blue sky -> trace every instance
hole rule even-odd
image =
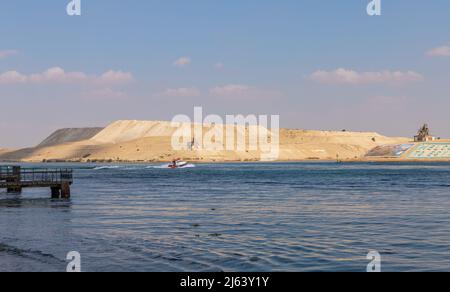
[[[382,17],[369,17],[366,13],[367,0],[280,0],[166,0],[156,1],[82,0],[82,17],[69,17],[64,10],[69,0],[3,0],[0,11],[0,98],[2,109],[0,120],[0,147],[15,147],[35,144],[56,128],[65,127],[102,126],[118,119],[170,119],[176,114],[193,115],[193,106],[202,106],[208,114],[280,114],[281,126],[294,128],[375,131],[388,135],[412,136],[421,123],[428,122],[436,135],[450,137],[449,99],[450,81],[450,1],[383,0]]]

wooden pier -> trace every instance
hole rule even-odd
[[[54,199],[69,199],[71,195],[70,192],[70,187],[73,182],[73,171],[70,169],[54,169],[22,168],[19,166],[0,166],[0,189],[6,189],[8,193],[21,193],[23,188],[41,188],[48,187],[51,191],[51,197]]]

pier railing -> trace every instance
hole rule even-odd
[[[21,182],[27,182],[25,183],[36,182],[59,183],[66,182],[73,183],[73,170],[69,169],[49,169],[27,168],[21,168],[17,170],[13,167],[0,167],[0,180],[12,179],[16,179]]]

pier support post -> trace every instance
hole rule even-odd
[[[55,187],[51,187],[51,195],[52,199],[70,199],[71,195],[70,189],[70,185],[68,182],[64,182],[59,186]]]
[[[64,182],[63,184],[62,182],[61,189],[61,198],[66,199],[70,199],[71,194],[70,191],[70,184],[68,182]]]
[[[22,192],[21,179],[21,167],[19,166],[13,166],[12,169],[12,177],[6,179],[6,183],[13,184],[7,188],[7,193],[20,193]]]
[[[51,198],[54,199],[60,199],[61,197],[61,188],[59,187],[51,187]]]

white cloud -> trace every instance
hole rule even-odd
[[[341,68],[333,71],[315,71],[309,78],[316,82],[326,84],[344,84],[351,85],[374,84],[385,84],[394,85],[421,81],[424,79],[422,75],[412,71],[400,72],[402,71],[394,71],[364,72],[358,72],[356,71]]]
[[[45,83],[49,82],[62,83],[67,83],[71,82],[75,83],[82,82],[86,82],[90,80],[87,74],[80,72],[66,72],[61,68],[57,67],[53,67],[41,73],[32,74],[27,77],[27,81],[31,83]]]
[[[134,79],[131,73],[119,71],[113,71],[111,70],[101,75],[91,75],[81,72],[65,72],[61,67],[53,67],[41,73],[26,75],[20,73],[16,71],[10,71],[0,74],[0,84],[18,84],[23,83],[36,84],[53,83],[76,84],[84,84],[100,86],[108,85],[109,86],[120,85],[132,82]]]
[[[191,59],[188,57],[182,57],[178,59],[173,62],[173,65],[177,67],[181,67],[179,68],[185,67],[191,64]]]
[[[196,97],[201,95],[200,91],[196,88],[195,87],[192,87],[188,88],[181,88],[171,89],[167,89],[161,94],[162,96],[171,97]]]
[[[112,85],[129,83],[135,80],[132,74],[128,72],[116,71],[110,70],[103,74],[102,74],[98,80],[99,83],[106,84],[112,84]]]
[[[439,47],[432,49],[427,52],[427,56],[434,57],[450,57],[450,46],[443,46]]]
[[[28,77],[19,73],[20,72],[14,71],[10,71],[0,74],[0,84],[9,84],[24,83],[27,81]]]
[[[0,59],[2,59],[18,54],[18,51],[14,50],[2,50],[4,51],[0,51]]]

